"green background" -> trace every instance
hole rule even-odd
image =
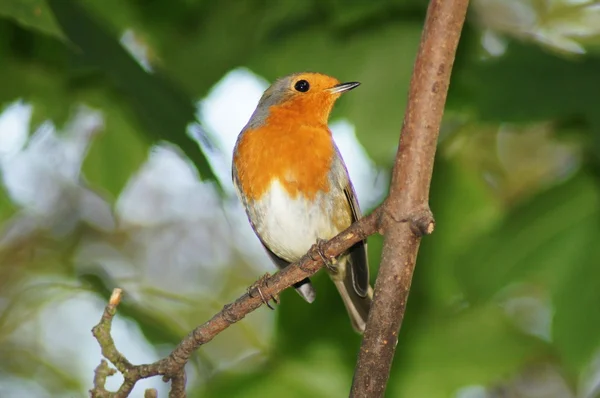
[[[473,0],[457,55],[431,188],[431,207],[436,217],[436,232],[422,242],[410,299],[388,388],[388,397],[462,397],[466,387],[505,397],[589,397],[589,383],[600,370],[597,363],[600,334],[600,93],[599,12],[587,3]],[[144,162],[152,145],[164,141],[177,145],[196,167],[202,179],[214,180],[214,175],[198,145],[185,134],[186,125],[196,119],[194,104],[231,69],[245,67],[270,81],[293,71],[312,70],[363,83],[360,89],[342,100],[332,117],[345,117],[356,126],[357,137],[375,163],[386,170],[393,164],[412,69],[427,5],[421,0],[342,1],[256,0],[221,2],[197,0],[1,0],[0,5],[0,100],[4,106],[19,98],[33,105],[32,132],[46,119],[62,128],[80,103],[102,111],[106,125],[92,143],[82,166],[82,184],[98,191],[111,207],[129,179]],[[316,276],[319,299],[310,307],[288,291],[274,314],[262,308],[199,353],[189,384],[190,397],[344,397],[349,391],[360,338],[352,332],[335,291],[324,275]],[[43,355],[36,338],[14,345],[13,335],[19,324],[60,295],[38,287],[37,295],[24,291],[30,280],[63,281],[61,291],[89,291],[104,300],[119,278],[95,268],[82,273],[74,254],[82,240],[99,234],[117,245],[125,239],[123,231],[103,232],[83,223],[60,235],[52,227],[39,227],[20,241],[0,245],[0,358],[0,376],[36,381],[51,396],[78,396],[90,388],[90,381]],[[119,313],[139,326],[144,336],[161,354],[259,276],[237,258],[231,261],[225,286],[216,298],[180,297],[177,291],[166,292],[170,299],[195,303],[193,311],[130,298]],[[149,49],[153,73],[147,73],[121,45],[118,38],[130,28]],[[0,193],[0,212],[5,237],[11,224],[23,214],[4,189]],[[228,339],[237,339],[239,333],[247,333],[243,348],[252,347],[260,354],[226,362]],[[382,238],[369,238],[372,275],[376,275]],[[499,56],[490,55],[490,36],[501,43]]]

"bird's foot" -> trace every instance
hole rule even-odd
[[[261,287],[268,287],[268,279],[271,275],[268,273],[266,273],[249,287],[248,286],[247,293],[249,297],[254,297],[254,291],[258,292],[259,295],[264,304],[266,304],[269,309],[274,310],[274,307],[270,304],[271,299],[275,304],[279,304],[279,300],[277,295],[267,298],[263,293]]]
[[[318,238],[316,244],[312,246],[317,252],[319,256],[323,261],[328,271],[332,273],[338,273],[337,260],[335,257],[328,257],[324,254],[323,245],[328,241],[326,240]],[[312,258],[313,260],[317,260],[316,258]]]

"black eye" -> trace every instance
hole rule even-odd
[[[299,80],[295,85],[294,87],[297,91],[302,92],[307,92],[310,88],[308,81],[304,80]]]

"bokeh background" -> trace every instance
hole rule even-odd
[[[319,71],[363,85],[338,101],[330,126],[349,167],[363,209],[368,212],[385,198],[405,105],[409,81],[427,4],[424,0],[329,1],[77,0],[0,0],[0,8],[0,358],[0,397],[85,397],[101,355],[89,329],[98,321],[112,287],[121,286],[126,295],[112,329],[119,349],[136,364],[163,357],[192,327],[205,321],[272,266],[250,228],[230,183],[231,149],[262,92],[275,77],[298,71]],[[587,0],[472,0],[456,61],[437,155],[430,201],[438,224],[434,235],[424,239],[387,393],[389,397],[524,398],[600,397],[600,2]],[[199,350],[188,370],[189,397],[344,397],[348,394],[360,338],[352,330],[340,300],[325,274],[316,275],[317,301],[309,306],[293,292],[285,292],[276,312],[261,308]],[[381,237],[368,239],[373,281],[380,257]],[[169,389],[158,378],[140,382],[133,395],[141,397],[144,388],[157,387],[163,397]],[[107,386],[116,389],[121,378],[113,376]]]

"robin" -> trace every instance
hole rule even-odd
[[[344,162],[328,127],[328,119],[334,104],[341,94],[357,87],[359,82],[340,83],[336,78],[316,73],[297,73],[278,79],[265,91],[249,121],[239,135],[234,149],[232,171],[234,185],[253,229],[273,261],[281,269],[298,260],[308,252],[313,245],[332,238],[361,217],[359,205]],[[327,261],[327,269],[342,298],[355,330],[362,334],[364,330],[373,292],[370,287],[366,240],[357,243],[337,260]],[[309,304],[315,300],[315,289],[308,278],[294,285],[296,290]]]

